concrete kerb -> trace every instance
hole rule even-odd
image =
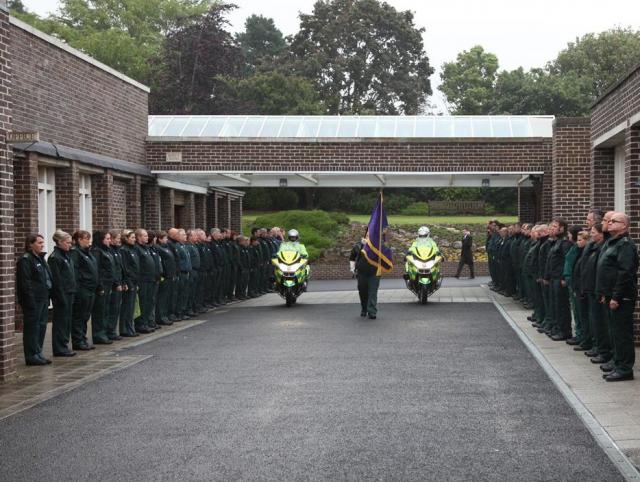
[[[514,321],[491,293],[490,298],[498,311],[524,344],[588,429],[596,441],[613,463],[619,470],[625,479],[631,481],[640,481],[640,472],[618,446],[602,426],[573,392],[538,348]]]

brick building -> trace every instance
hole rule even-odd
[[[572,223],[581,223],[589,206],[627,211],[632,217],[632,236],[640,241],[640,68],[632,71],[595,104],[591,118],[514,117],[328,117],[314,118],[198,116],[149,117],[147,108],[148,88],[10,16],[0,0],[0,245],[0,380],[11,375],[20,356],[13,348],[15,327],[14,277],[16,256],[22,251],[22,241],[28,232],[41,231],[49,244],[54,230],[94,229],[136,227],[158,228],[227,226],[239,231],[242,211],[242,193],[233,188],[252,186],[321,187],[325,186],[390,187],[415,186],[517,186],[520,220],[537,221],[561,214]]]
[[[0,8],[0,212],[3,226],[0,231],[2,280],[0,286],[0,380],[14,373],[16,361],[23,356],[13,349],[15,326],[14,278],[16,257],[23,252],[24,239],[28,233],[39,232],[45,236],[48,252],[52,247],[52,234],[57,228],[72,232],[79,228],[88,230],[143,227],[156,229],[222,226],[240,230],[243,193],[230,189],[218,189],[159,179],[147,166],[145,144],[148,131],[148,88],[57,40],[9,16],[5,8]]]

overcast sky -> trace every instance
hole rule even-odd
[[[415,14],[415,25],[426,29],[424,35],[425,49],[436,72],[431,78],[436,105],[442,105],[441,98],[436,90],[439,80],[439,71],[443,62],[454,60],[458,53],[478,44],[498,56],[501,68],[510,70],[521,66],[526,69],[542,65],[551,59],[571,41],[589,32],[598,32],[618,26],[640,30],[640,2],[636,0],[617,0],[609,3],[598,0],[483,0],[442,0],[436,1],[388,0],[397,10],[412,10]],[[298,12],[310,13],[316,0],[231,0],[239,7],[230,17],[232,31],[242,31],[246,17],[254,13],[273,18],[277,27],[287,35],[295,33],[299,26]],[[45,15],[56,10],[58,5],[58,0],[22,0],[29,10]]]

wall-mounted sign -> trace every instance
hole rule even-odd
[[[180,152],[166,152],[166,162],[177,163],[182,162],[182,153]]]
[[[7,134],[6,141],[8,143],[16,143],[35,142],[39,141],[39,132],[35,131],[31,132],[19,132],[15,131]]]

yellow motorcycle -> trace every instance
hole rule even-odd
[[[407,286],[417,297],[421,304],[426,304],[429,296],[440,288],[442,281],[442,277],[440,269],[440,264],[443,259],[436,245],[429,243],[416,246],[414,252],[407,255],[406,258],[404,278]]]
[[[272,259],[272,263],[274,267],[275,288],[278,293],[285,301],[288,308],[296,303],[297,299],[307,288],[307,284],[310,274],[310,269],[307,259],[302,257],[299,252],[292,250],[285,250],[278,252],[277,257]]]

